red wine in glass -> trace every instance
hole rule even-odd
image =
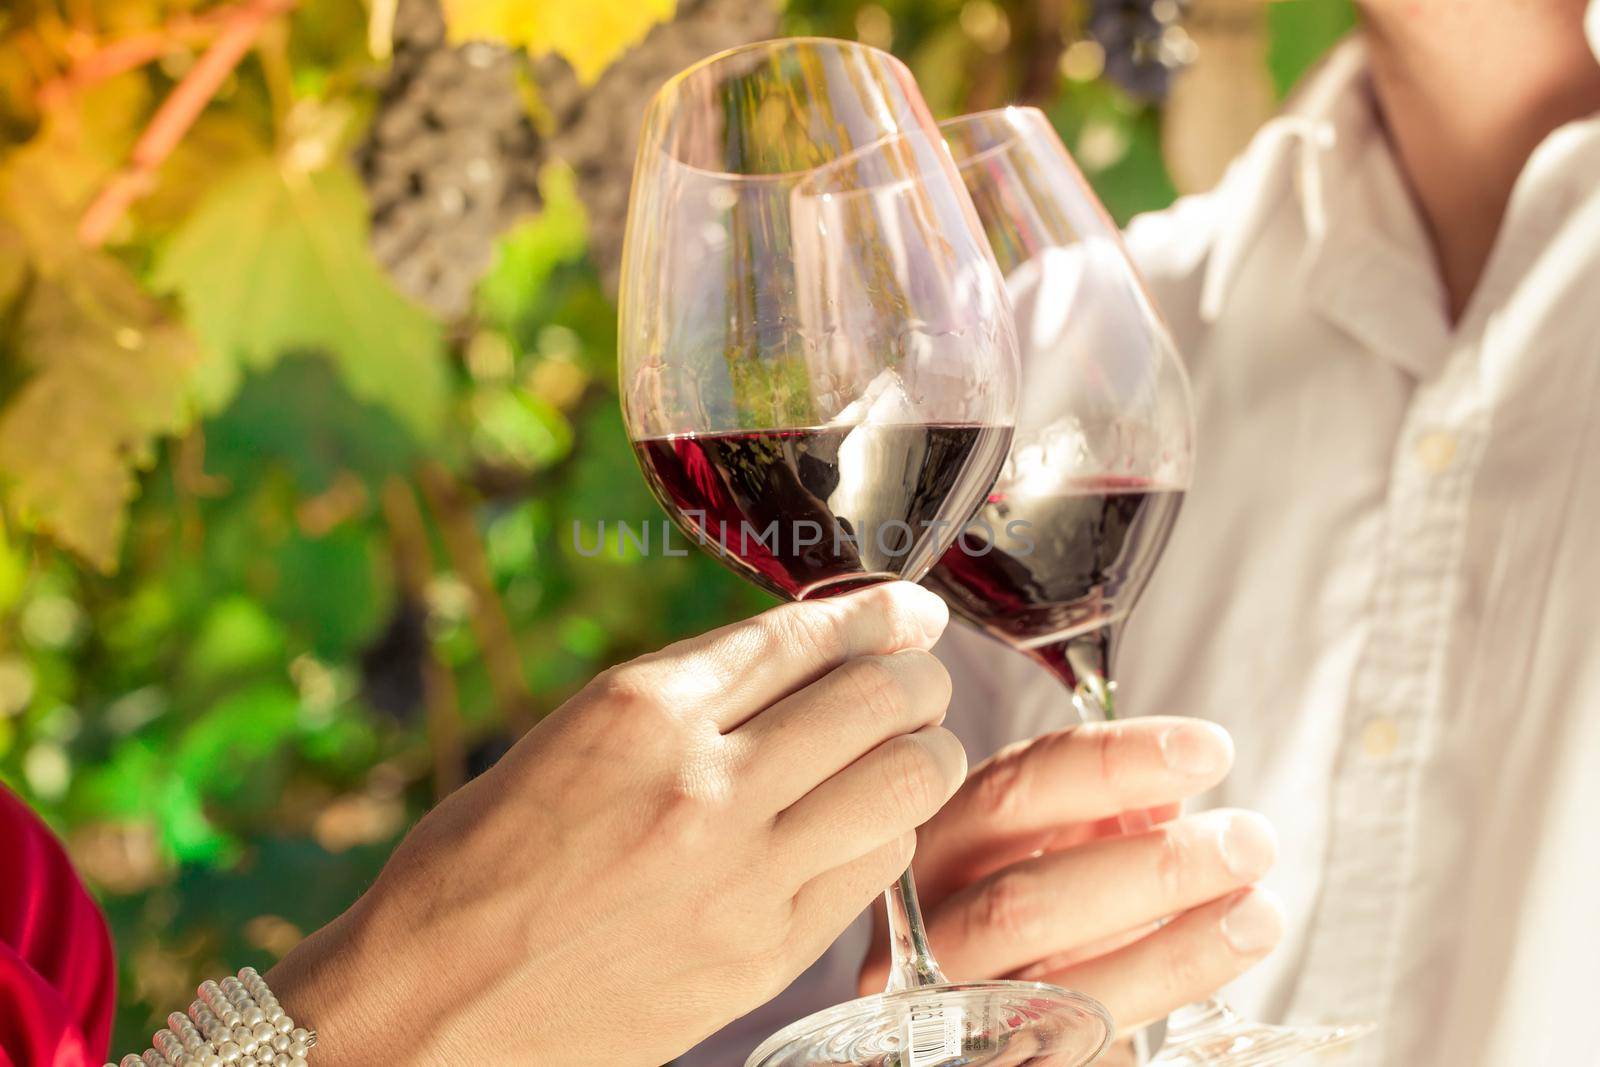
[[[1014,484],[994,492],[925,580],[963,618],[1043,664],[1073,691],[1086,682],[1099,686],[1108,676],[1112,636],[1145,586],[1164,547],[1185,494],[1140,478],[1098,476],[1053,483],[1042,490]]]
[[[681,434],[636,440],[634,448],[653,491],[684,532],[741,574],[780,597],[796,599],[841,593],[872,582],[920,575],[980,501],[1002,463],[1011,439],[1010,426],[950,424],[867,424],[853,426]]]

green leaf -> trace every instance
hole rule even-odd
[[[1356,13],[1351,0],[1282,0],[1268,5],[1269,48],[1268,64],[1279,99],[1287,96],[1305,72],[1356,25]]]
[[[269,606],[274,617],[308,640],[317,656],[328,658],[350,655],[372,637],[389,612],[389,588],[378,586],[379,564],[368,530],[348,523],[321,537],[290,536],[276,552],[277,576]]]
[[[554,526],[562,552],[573,552],[572,522],[580,523],[591,542],[599,522],[626,522],[636,526],[645,521],[656,521],[664,516],[642,476],[617,405],[605,404],[591,410],[583,420],[577,437],[582,446],[573,459],[571,472],[553,501],[559,509]]]
[[[158,826],[166,853],[181,861],[215,863],[227,860],[237,846],[232,838],[218,830],[206,816],[199,788],[179,774],[165,752],[159,752],[148,742],[131,740],[116,749],[109,762],[85,771],[75,784],[71,805],[86,818],[106,818],[128,822],[150,821]]]
[[[283,629],[259,603],[242,596],[234,596],[222,600],[212,608],[189,643],[185,666],[185,676],[198,684],[206,684],[224,677],[271,665],[281,658],[284,646]]]
[[[286,470],[302,497],[327,491],[341,471],[352,471],[373,487],[410,468],[419,451],[417,444],[389,410],[354,398],[326,360],[291,355],[266,372],[248,376],[233,403],[204,424],[207,472],[243,489],[261,484],[274,466]]]
[[[544,400],[517,387],[499,388],[488,387],[479,390],[472,403],[475,424],[473,431],[474,445],[477,452],[492,463],[529,469],[539,469],[562,459],[572,448],[572,429],[563,414]]]
[[[204,795],[226,794],[237,788],[257,770],[258,765],[284,747],[295,733],[299,706],[294,692],[285,686],[268,684],[254,687],[219,700],[185,731],[171,760],[180,778]]]
[[[366,202],[357,180],[342,166],[302,176],[267,161],[246,167],[212,190],[157,258],[153,283],[180,295],[208,354],[199,392],[207,409],[218,409],[237,391],[240,365],[263,369],[293,350],[317,351],[332,359],[354,395],[391,409],[419,435],[430,439],[441,427],[450,383],[439,324],[397,292],[371,256],[366,243]]]
[[[163,840],[171,854],[180,862],[191,863],[226,864],[237,854],[238,844],[232,836],[219,830],[207,816],[199,793],[194,784],[178,774],[166,778],[166,787],[158,796],[157,812]]]
[[[1152,108],[1142,106],[1108,83],[1070,84],[1047,113],[1068,147],[1082,154],[1080,141],[1087,130],[1098,128],[1122,141],[1122,149],[1115,162],[1098,170],[1085,165],[1085,175],[1115,221],[1121,226],[1137,214],[1166,207],[1177,195],[1163,158],[1160,134],[1160,115]]]
[[[577,194],[575,174],[564,164],[552,161],[541,170],[539,184],[544,207],[538,215],[513,228],[498,241],[494,262],[478,286],[478,303],[485,319],[503,328],[511,328],[525,318],[531,302],[538,299],[552,273],[562,264],[581,258],[587,249],[587,224],[582,203]]]
[[[70,805],[81,812],[81,818],[108,818],[120,821],[137,821],[155,816],[158,806],[156,794],[172,773],[151,743],[135,738],[120,744],[105,761],[80,773],[75,780]]]
[[[207,189],[224,180],[238,168],[265,161],[268,151],[262,123],[245,111],[212,109],[203,114],[185,135],[158,171],[155,184],[148,194],[133,205],[132,212],[141,227],[162,233],[181,223],[196,206],[196,190]]]
[[[508,580],[526,572],[535,564],[539,532],[535,505],[525,504],[513,508],[495,517],[489,524],[485,533],[485,549],[494,574],[498,580]]]
[[[0,521],[0,615],[8,613],[20,600],[27,576],[27,562],[23,553],[12,543],[4,523]]]

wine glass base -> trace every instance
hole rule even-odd
[[[747,1060],[746,1067],[1024,1067],[1080,1067],[1098,1057],[1110,1042],[1113,1024],[1107,1011],[1092,998],[1038,982],[990,981],[939,985],[870,996],[822,1011],[795,1023],[769,1038]]]
[[[1218,1000],[1180,1011],[1171,1017],[1165,1043],[1149,1067],[1266,1067],[1286,1063],[1306,1054],[1344,1045],[1369,1034],[1375,1028],[1368,1024],[1311,1027],[1271,1025],[1246,1021]]]

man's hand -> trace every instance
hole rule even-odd
[[[1180,803],[1220,782],[1232,764],[1232,742],[1221,728],[1195,719],[1147,718],[1077,727],[1009,747],[976,768],[958,794],[919,833],[915,866],[933,948],[946,975],[959,980],[1012,977],[1043,981],[1088,993],[1109,1007],[1123,1033],[1157,1020],[1183,1004],[1207,996],[1265,956],[1282,937],[1280,905],[1265,890],[1250,887],[1275,861],[1275,838],[1269,823],[1252,812],[1222,810],[1181,816]],[[888,971],[887,944],[881,928],[861,975],[862,992],[881,991]],[[1119,822],[1150,829],[1124,832]]]

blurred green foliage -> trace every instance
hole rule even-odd
[[[0,459],[0,776],[57,827],[106,906],[123,964],[116,1047],[132,1047],[207,974],[272,960],[351,901],[376,873],[390,845],[451,780],[432,751],[430,723],[449,715],[465,739],[455,772],[472,770],[604,666],[763,607],[766,599],[701,556],[644,558],[615,540],[594,557],[574,551],[573,523],[661,521],[638,472],[616,408],[614,307],[588,254],[589,231],[571,171],[551,160],[541,174],[542,210],[502,236],[468,322],[441,322],[396,292],[366,250],[366,193],[343,161],[375,103],[367,18],[341,0],[303,2],[222,87],[99,253],[73,240],[77,209],[113,179],[157,100],[179,82],[195,53],[180,33],[154,64],[57,99],[42,94],[51,61],[86,52],[82,20],[106,40],[204,15],[207,5],[159,0],[85,0],[66,16],[53,4],[20,4],[0,22]],[[1063,58],[1081,34],[1083,4],[978,0],[790,0],[785,31],[863,38],[904,55],[940,115],[1023,98],[1043,105],[1117,219],[1165,205],[1175,194],[1163,157],[1162,113]],[[1283,0],[1268,13],[1265,69],[1280,95],[1352,22],[1347,0]],[[454,680],[447,698],[427,689],[428,663]],[[161,376],[168,357],[189,368],[181,389]],[[62,394],[35,389],[57,375]]]

